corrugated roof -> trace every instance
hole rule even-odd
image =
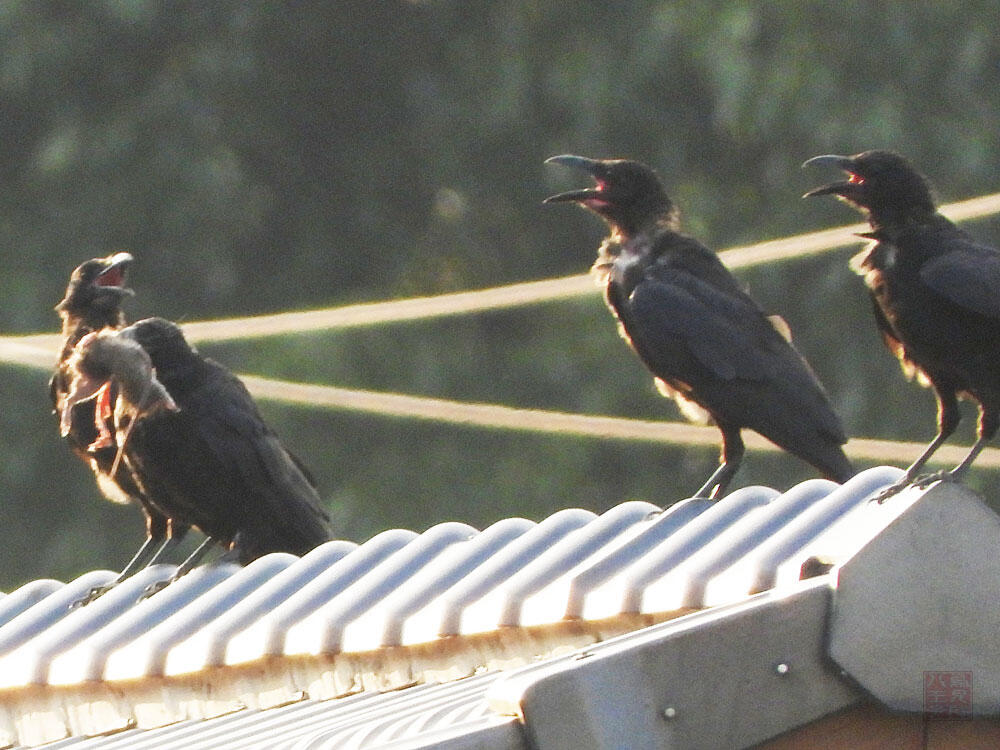
[[[599,515],[579,509],[562,510],[537,523],[518,518],[504,519],[481,531],[460,523],[441,523],[421,533],[391,529],[360,545],[334,540],[300,558],[285,554],[270,554],[243,568],[230,564],[205,565],[148,599],[138,599],[148,583],[170,576],[175,567],[162,565],[143,571],[84,608],[68,606],[115,574],[96,570],[69,582],[34,581],[0,598],[0,741],[31,742],[137,726],[155,726],[242,710],[238,713],[299,701],[281,716],[316,705],[320,715],[326,699],[362,693],[374,707],[379,699],[366,693],[519,666],[701,608],[745,600],[750,594],[798,582],[802,563],[814,555],[845,561],[904,509],[907,503],[866,503],[873,491],[901,477],[899,469],[880,467],[863,472],[842,486],[817,478],[782,493],[763,487],[745,487],[716,502],[692,498],[663,510],[647,502],[625,502]],[[263,710],[261,722],[280,716]]]
[[[392,747],[413,742],[424,744],[441,742],[446,737],[472,732],[487,732],[494,738],[505,732],[520,743],[513,717],[496,714],[485,699],[486,692],[501,674],[498,672],[442,684],[426,684],[387,693],[367,692],[333,701],[306,700],[293,704],[268,710],[247,710],[205,721],[190,720],[159,729],[147,730],[128,730],[112,736],[91,738],[72,738],[47,746],[53,750],[160,750],[172,748],[191,750],[246,750],[257,747],[314,750],[325,747],[346,750],[375,747]],[[498,747],[492,740],[488,747]]]
[[[776,683],[766,689],[774,704],[789,703],[788,691],[808,693],[791,701],[804,721],[855,701],[858,695],[831,676],[821,676],[823,652],[815,646],[824,636],[817,623],[824,621],[831,590],[825,580],[799,582],[780,594],[775,589],[734,605],[703,611],[515,670],[492,672],[442,684],[426,684],[387,693],[368,692],[332,701],[306,700],[272,710],[247,710],[205,721],[186,721],[156,730],[127,730],[111,737],[69,739],[49,746],[66,750],[143,750],[232,750],[250,748],[306,750],[347,750],[378,747],[390,750],[531,750],[535,748],[628,747],[661,747],[666,732],[672,737],[671,747],[735,747],[773,732],[788,716],[754,717],[760,696],[731,685],[728,689],[714,682],[705,662],[713,662],[716,678],[739,666],[727,657],[767,670]],[[691,662],[682,660],[664,674],[647,670],[666,643],[679,651],[699,654],[701,692],[737,692],[715,702],[714,711],[737,711],[742,718],[705,727],[707,706],[692,706],[697,690],[686,684]],[[740,653],[731,655],[732,644],[718,643],[710,626],[732,620],[743,642],[735,645]],[[791,663],[797,679],[784,680],[768,656],[767,641],[778,645],[780,656]],[[652,714],[657,730],[643,735],[636,733],[636,718]],[[597,672],[600,697],[586,694]],[[662,711],[668,706],[676,710],[668,725]],[[637,681],[634,665],[639,665],[643,677]]]

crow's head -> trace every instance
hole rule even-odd
[[[600,216],[618,233],[628,237],[655,223],[673,224],[676,220],[674,208],[661,183],[652,169],[636,161],[619,159],[611,160],[601,160],[572,155],[559,155],[547,159],[546,163],[558,164],[586,172],[592,176],[596,183],[595,187],[565,192],[545,198],[546,203],[571,201],[579,204]]]
[[[822,195],[835,195],[868,213],[873,223],[881,225],[922,217],[935,212],[935,203],[929,183],[905,158],[891,151],[871,150],[852,156],[826,155],[813,157],[805,162],[803,166],[834,166],[847,173],[847,179],[831,183],[808,192],[804,197],[812,197]]]
[[[143,348],[162,377],[170,377],[178,370],[183,368],[193,359],[198,357],[197,351],[187,341],[180,327],[167,319],[153,317],[141,320],[121,330],[120,335],[127,340],[134,341]]]
[[[123,299],[135,293],[126,286],[126,273],[133,260],[133,256],[126,252],[119,252],[103,258],[96,258],[84,262],[73,271],[64,297],[55,308],[59,312],[76,317],[95,317],[102,318],[113,317],[119,313]]]

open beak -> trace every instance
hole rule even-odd
[[[126,286],[126,273],[134,258],[129,252],[119,252],[106,258],[107,267],[97,278],[95,282],[97,286],[118,289],[121,293],[130,295],[135,293]]]
[[[606,166],[602,161],[581,156],[566,154],[551,157],[545,160],[545,164],[557,164],[585,172],[593,177],[598,182],[595,187],[564,192],[544,198],[544,203],[564,202],[568,201],[577,202],[584,202],[590,200],[601,200],[602,180]]]
[[[815,166],[826,167],[835,167],[852,175],[855,167],[854,161],[851,157],[829,154],[827,155],[820,155],[809,159],[802,164],[802,168]],[[848,197],[857,191],[857,184],[849,180],[839,180],[804,193],[803,197],[814,197],[824,195],[836,195],[844,197]]]

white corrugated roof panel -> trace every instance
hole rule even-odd
[[[149,598],[139,599],[148,584],[168,577],[176,567],[164,564],[146,569],[85,607],[70,608],[92,588],[114,578],[110,571],[92,571],[68,583],[34,581],[0,598],[0,738],[30,736],[16,717],[33,706],[39,736],[51,739],[60,726],[74,734],[190,720],[198,727],[205,718],[242,708],[258,709],[308,698],[324,699],[510,668],[634,630],[697,608],[745,599],[751,592],[791,583],[806,556],[821,554],[843,561],[900,512],[905,500],[881,506],[868,501],[875,490],[899,478],[900,470],[883,466],[860,473],[842,487],[822,479],[805,482],[784,493],[763,487],[745,487],[718,501],[686,500],[665,510],[641,501],[624,502],[600,514],[570,508],[536,522],[518,518],[504,519],[481,531],[453,521],[420,532],[388,530],[359,545],[343,541],[328,542],[301,558],[285,554],[267,555],[242,568],[232,564],[204,565]],[[440,711],[461,714],[454,703],[445,702]]]

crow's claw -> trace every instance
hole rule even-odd
[[[113,583],[91,588],[84,597],[71,603],[68,609],[74,610],[87,605],[106,593],[114,587],[117,583]]]
[[[173,577],[168,579],[155,582],[146,586],[140,596],[138,602],[149,598],[165,588],[175,580]]]
[[[913,480],[907,475],[895,483],[884,488],[876,495],[874,499],[878,504],[882,504],[887,500],[913,484]]]
[[[925,488],[936,481],[958,481],[951,471],[944,470],[919,476],[914,480],[912,484],[920,488]]]

